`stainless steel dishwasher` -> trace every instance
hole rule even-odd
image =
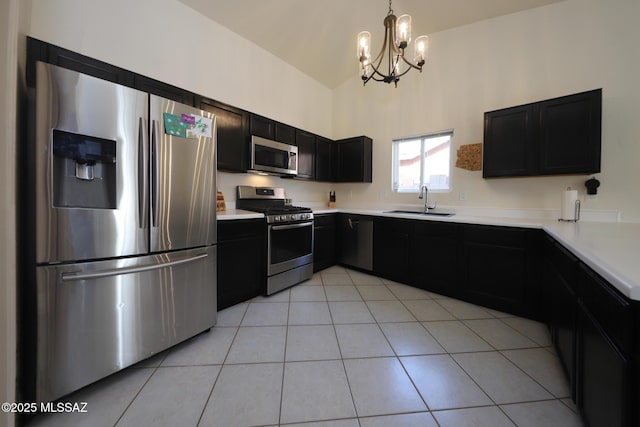
[[[364,270],[369,271],[373,271],[373,218],[365,216],[358,215],[340,214],[340,239],[341,243],[339,260],[341,264],[358,268]]]

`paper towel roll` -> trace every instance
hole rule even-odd
[[[560,220],[575,221],[579,219],[579,209],[577,205],[578,201],[578,191],[570,188],[562,192],[561,215]]]

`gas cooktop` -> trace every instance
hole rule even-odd
[[[313,219],[313,214],[311,209],[307,207],[295,206],[287,203],[289,201],[285,196],[285,190],[281,188],[242,186],[237,186],[237,194],[236,207],[240,209],[264,213],[267,219],[267,223],[277,223],[303,221]]]

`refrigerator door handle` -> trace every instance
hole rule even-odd
[[[146,148],[147,144],[146,137],[146,132],[144,128],[144,121],[142,117],[139,118],[138,135],[138,198],[139,220],[140,228],[146,228],[147,220],[148,216],[147,212],[148,200],[147,190],[148,186],[147,184],[148,174],[146,157]]]
[[[193,262],[208,257],[206,253],[187,258],[158,264],[123,268],[89,272],[70,272],[62,273],[61,278],[62,281],[72,281],[87,280],[105,277],[127,274],[136,273],[153,270],[170,267],[182,264]]]
[[[155,120],[152,120],[152,136],[151,134],[152,142],[152,159],[151,163],[152,173],[152,226],[157,227],[158,223],[159,211],[159,155],[158,151],[159,143],[158,145],[159,132],[157,128],[159,123]]]

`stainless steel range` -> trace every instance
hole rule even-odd
[[[311,278],[313,274],[313,214],[310,208],[294,206],[287,204],[285,190],[281,188],[238,186],[236,208],[264,213],[267,230],[267,296]]]

